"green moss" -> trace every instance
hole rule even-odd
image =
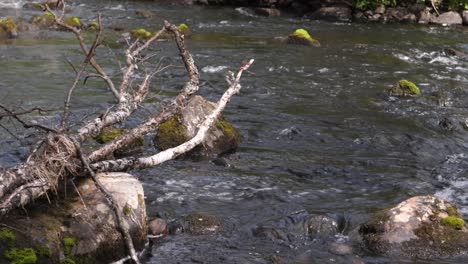
[[[30,21],[34,24],[39,24],[47,26],[53,24],[54,22],[54,16],[52,13],[48,12],[47,12],[42,15],[33,17],[32,21]]]
[[[189,32],[189,28],[187,24],[183,23],[181,24],[177,27],[178,31],[182,33],[183,34],[187,34]]]
[[[223,134],[227,137],[229,142],[233,141],[236,142],[236,143],[241,141],[242,140],[241,136],[238,131],[234,127],[231,123],[223,119],[221,120],[219,120],[216,124],[217,127],[222,130]]]
[[[35,264],[37,261],[37,257],[34,250],[31,248],[26,248],[20,249],[16,248],[12,248],[11,250],[5,252],[4,255],[10,262],[12,264]]]
[[[8,228],[6,227],[2,227],[4,228],[0,229],[0,240],[5,242],[9,245],[11,246],[16,239],[16,237],[14,233]]]
[[[99,28],[99,24],[97,22],[93,21],[89,23],[87,27],[87,29],[93,31],[97,31]]]
[[[421,95],[420,89],[412,82],[411,82],[407,80],[400,80],[398,84],[403,90],[406,94],[413,95]]]
[[[17,25],[16,24],[11,17],[7,17],[0,20],[0,27],[7,31],[13,31],[17,29]]]
[[[460,217],[460,213],[458,211],[456,207],[451,207],[453,206],[449,207],[448,207],[446,211],[449,216],[451,216]]]
[[[307,45],[320,46],[320,45],[319,41],[311,37],[308,32],[304,29],[298,29],[288,36],[287,41],[290,44],[298,44]]]
[[[129,216],[131,212],[131,208],[127,205],[125,205],[122,211],[125,216]]]
[[[59,263],[61,264],[76,264],[76,263],[72,258],[68,257],[66,258]]]
[[[70,257],[73,248],[76,244],[76,238],[72,237],[64,237],[63,239],[64,255],[68,257],[69,255]]]
[[[144,39],[148,39],[152,37],[152,33],[146,30],[147,29],[139,28],[141,29],[136,29],[131,31],[130,33],[132,37],[132,38],[137,39],[137,38]]]
[[[154,140],[155,145],[159,148],[163,150],[173,147],[177,146],[191,139],[187,135],[187,131],[185,126],[181,123],[179,115],[174,115],[166,121],[159,126],[157,134]]]
[[[457,230],[459,230],[463,229],[464,225],[465,224],[463,219],[458,217],[453,216],[449,216],[447,217],[442,219],[441,224],[449,226]]]
[[[80,28],[82,27],[82,24],[80,20],[76,17],[67,17],[69,18],[65,18],[64,23],[68,25],[73,27]]]
[[[389,90],[389,94],[392,96],[417,96],[421,95],[421,93],[418,87],[412,82],[403,79],[398,82]]]
[[[50,249],[46,246],[38,246],[40,247],[36,247],[35,250],[36,254],[40,257],[50,258],[51,257],[51,253]]]
[[[99,135],[94,138],[98,143],[103,144],[104,144],[113,140],[119,136],[123,135],[124,131],[123,129],[113,128],[114,127],[110,127],[103,129]]]

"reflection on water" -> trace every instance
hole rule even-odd
[[[166,6],[144,2],[74,1],[72,14],[78,14],[85,22],[95,19],[94,10],[102,10],[106,26],[122,26],[128,29],[144,27],[153,31],[161,28],[163,18],[175,23],[187,23],[195,34],[187,42],[202,73],[201,94],[213,100],[219,97],[227,86],[224,80],[224,73],[237,67],[245,58],[255,58],[256,62],[242,80],[243,90],[231,102],[224,115],[241,130],[245,141],[237,152],[224,158],[223,163],[209,162],[173,161],[156,168],[136,172],[144,183],[149,215],[175,219],[194,211],[202,211],[220,217],[227,227],[223,233],[209,237],[173,236],[155,246],[148,263],[189,263],[205,259],[207,263],[265,263],[273,254],[293,259],[300,255],[324,260],[335,256],[310,241],[274,243],[252,236],[252,227],[264,222],[282,218],[302,210],[312,214],[323,213],[346,218],[351,226],[335,240],[346,238],[354,228],[376,210],[391,206],[412,195],[437,194],[456,203],[467,216],[468,212],[466,181],[467,156],[460,154],[466,152],[467,61],[446,55],[442,49],[449,47],[468,52],[466,43],[468,32],[455,28],[444,28],[409,25],[351,24],[301,20],[292,17],[270,18],[252,16],[245,9]],[[63,32],[42,31],[31,35],[27,34],[7,44],[0,45],[0,101],[14,104],[61,107],[65,89],[72,83],[73,73],[66,60],[76,64],[82,59],[71,34]],[[101,82],[93,79],[78,89],[72,105],[78,110],[105,108],[111,99]],[[158,102],[176,94],[186,77],[181,68],[171,68],[156,79],[153,90]],[[105,66],[105,70],[118,79],[119,67],[115,60],[122,58],[122,47],[115,43],[118,33],[107,31],[106,40],[112,47],[100,47],[97,59]],[[288,34],[298,27],[304,27],[323,44],[320,48],[284,45],[273,41],[274,36]],[[409,79],[420,86],[424,97],[405,99],[387,98],[382,92],[400,79]],[[1,130],[0,164],[13,164],[27,151]],[[178,55],[172,44],[158,43],[166,63],[177,63]],[[158,15],[149,19],[135,18],[134,12],[139,9],[149,9]],[[367,262],[389,262],[384,259],[376,259],[361,253]],[[337,263],[349,263],[349,257],[336,258]],[[0,9],[0,16],[13,13],[10,9]],[[31,11],[24,16],[37,14]],[[139,113],[139,119],[147,113]]]

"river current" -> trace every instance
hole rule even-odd
[[[192,212],[203,212],[220,218],[223,225],[222,233],[207,236],[175,235],[157,241],[150,250],[153,255],[147,257],[146,263],[270,263],[271,255],[279,256],[291,262],[310,263],[352,263],[355,254],[367,263],[394,263],[393,260],[372,256],[360,250],[349,257],[328,252],[322,241],[290,239],[285,241],[275,241],[255,236],[253,230],[262,223],[277,223],[288,216],[306,213],[314,215],[324,214],[339,220],[341,231],[333,239],[345,242],[354,230],[378,210],[390,207],[414,195],[435,194],[456,204],[466,219],[468,215],[467,141],[468,137],[468,61],[444,54],[443,48],[454,48],[468,53],[467,28],[417,25],[338,23],[305,20],[288,14],[278,18],[257,17],[246,8],[161,5],[148,2],[74,0],[70,12],[85,21],[93,20],[98,10],[102,10],[105,27],[144,28],[155,31],[162,27],[162,20],[166,19],[175,24],[187,23],[194,34],[186,43],[201,73],[200,94],[215,101],[227,87],[224,77],[228,70],[235,70],[244,59],[255,58],[255,63],[243,77],[241,93],[233,98],[223,115],[239,129],[244,141],[236,152],[223,157],[221,162],[180,160],[171,161],[155,168],[134,172],[144,184],[148,216],[176,220]],[[23,33],[18,39],[0,42],[0,101],[11,106],[61,108],[67,88],[72,84],[74,74],[66,60],[77,63],[81,60],[76,41],[69,32],[43,31]],[[178,93],[186,78],[173,43],[162,42],[155,50],[163,63],[175,65],[160,73],[152,85],[150,98],[139,113],[124,125],[130,127]],[[83,117],[85,112],[103,110],[112,100],[103,83],[91,79],[78,90],[73,102],[76,121]],[[117,79],[123,50],[116,42],[120,33],[108,30],[104,45],[99,48],[97,58],[105,67],[106,71]],[[28,137],[19,142],[5,131],[0,129],[0,165],[5,168],[20,160],[27,152]],[[304,28],[321,43],[321,47],[291,46],[273,41],[274,36],[285,36],[298,28]],[[385,90],[401,79],[407,79],[416,83],[422,91],[423,97],[399,99],[386,97]],[[20,9],[24,1],[0,1],[0,16],[29,18],[41,12]],[[147,19],[136,17],[135,10],[152,10],[157,16]],[[58,112],[49,116],[37,116],[37,122],[53,123]],[[461,263],[450,259],[439,263]],[[413,260],[402,259],[399,263],[412,263]]]

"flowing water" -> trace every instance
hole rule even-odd
[[[242,91],[229,104],[224,116],[238,127],[244,139],[237,152],[224,157],[222,162],[175,160],[154,168],[136,172],[145,187],[148,215],[173,220],[196,211],[218,216],[223,223],[223,231],[217,235],[195,236],[184,234],[170,236],[154,244],[146,263],[269,263],[271,256],[276,255],[289,261],[306,259],[304,263],[351,263],[353,256],[329,254],[324,241],[292,238],[280,241],[256,237],[253,229],[263,223],[279,223],[290,216],[300,214],[325,214],[341,221],[341,233],[332,239],[346,242],[355,228],[377,210],[387,208],[413,195],[436,194],[455,203],[466,218],[468,214],[467,143],[468,111],[467,107],[468,61],[446,55],[441,51],[448,46],[468,53],[467,28],[448,28],[413,25],[338,23],[303,20],[289,15],[279,18],[257,17],[246,9],[172,6],[141,2],[74,0],[72,13],[86,21],[94,19],[96,10],[102,10],[105,27],[160,29],[164,18],[176,24],[187,23],[195,34],[186,42],[201,72],[202,83],[200,93],[215,101],[227,87],[224,77],[227,70],[235,70],[245,58],[255,58],[255,63],[242,79]],[[67,87],[72,84],[74,74],[67,62],[79,63],[81,59],[76,42],[70,32],[44,31],[24,33],[17,39],[0,43],[0,101],[11,106],[61,108]],[[160,103],[169,99],[177,93],[186,78],[172,43],[158,43],[158,52],[164,65],[177,65],[161,73],[151,86],[152,92],[143,110],[125,126],[132,126]],[[76,121],[82,118],[85,111],[102,111],[112,100],[103,83],[91,79],[76,92],[73,103]],[[106,33],[106,47],[100,47],[98,57],[107,71],[118,79],[119,65],[116,60],[122,59],[122,47],[115,43],[118,34],[110,31]],[[28,137],[20,143],[1,129],[0,165],[12,165],[24,156]],[[322,44],[320,48],[287,45],[272,41],[274,36],[286,35],[297,28],[305,28]],[[383,91],[400,79],[409,79],[419,85],[424,95],[420,98],[398,99],[386,97]],[[39,13],[18,9],[20,1],[1,1],[0,14],[28,18]],[[387,263],[393,260],[372,256],[357,249],[357,254],[367,263]],[[136,18],[135,13],[139,8],[156,12],[156,17],[148,19]],[[38,116],[35,120],[51,124],[57,112],[47,117]],[[460,263],[464,260],[448,259],[439,263]]]

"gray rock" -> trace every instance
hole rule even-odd
[[[419,12],[419,16],[418,23],[423,24],[428,24],[430,21],[432,17],[432,15],[430,11],[431,9],[428,7],[425,8],[425,9]]]
[[[417,21],[417,17],[406,8],[400,7],[395,7],[393,8],[388,8],[385,13],[386,20],[390,22],[403,22],[412,23]]]
[[[384,5],[380,5],[375,9],[374,13],[378,14],[382,14],[381,15],[385,13],[386,9]]]
[[[346,6],[333,6],[329,7],[323,7],[312,13],[306,16],[309,18],[314,19],[320,19],[332,21],[344,21],[346,22],[351,20],[352,16],[352,11],[350,7]]]
[[[149,233],[150,234],[154,236],[163,236],[168,234],[168,227],[167,223],[164,219],[158,218],[154,218],[156,219],[151,220],[148,225]]]
[[[462,17],[463,23],[464,25],[468,25],[468,10],[464,10],[462,13]]]
[[[182,223],[183,231],[189,233],[193,235],[202,235],[215,233],[221,230],[221,224],[220,220],[216,217],[211,215],[206,214],[197,212],[195,212],[188,215],[184,218]]]
[[[367,248],[374,253],[392,256],[408,256],[425,259],[462,255],[468,253],[468,234],[463,221],[455,206],[437,197],[436,196],[419,196],[413,197],[399,204],[395,207],[378,213],[370,220],[365,224],[360,227],[359,231]]]
[[[430,19],[430,23],[434,24],[445,25],[458,25],[462,24],[463,21],[462,18],[458,12],[453,11],[449,11],[449,12],[442,13],[442,14],[438,16],[439,17],[434,16]]]

